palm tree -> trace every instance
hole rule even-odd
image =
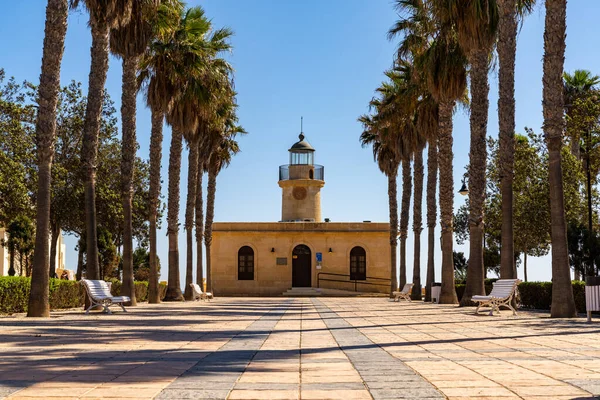
[[[187,196],[185,218],[186,242],[186,274],[184,296],[185,300],[193,300],[193,294],[191,286],[193,282],[193,253],[194,239],[193,235],[194,219],[197,197],[198,164],[200,132],[196,131],[193,135],[188,134],[184,136],[188,144],[189,153],[188,154],[188,175]]]
[[[546,0],[545,5],[546,10],[544,39],[543,84],[543,101],[544,129],[549,155],[549,176],[551,220],[552,276],[553,285],[552,292],[551,317],[576,317],[576,310],[573,296],[568,255],[561,161],[562,138],[564,127],[564,119],[563,72],[564,64],[566,20],[566,0]]]
[[[178,21],[172,30],[160,35],[152,45],[148,56],[143,60],[140,80],[146,83],[147,100],[153,111],[153,137],[156,132],[156,140],[151,139],[151,147],[158,154],[162,133],[162,122],[166,112],[167,121],[173,128],[169,166],[168,230],[169,240],[169,282],[165,300],[183,300],[179,280],[178,257],[178,233],[179,187],[182,145],[182,134],[194,132],[198,127],[203,107],[211,101],[211,72],[214,55],[230,48],[226,41],[232,32],[227,29],[212,30],[211,24],[200,7],[193,8],[184,13],[177,3],[174,7],[165,11],[165,18]],[[151,176],[152,212],[156,212],[158,198],[160,159],[158,155],[154,159],[158,159],[155,175]],[[153,173],[153,158],[151,153],[151,173]],[[157,275],[152,267],[153,281]],[[151,239],[156,236],[151,232]]]
[[[417,57],[417,65],[425,71],[427,78],[427,85],[431,94],[439,105],[438,113],[438,151],[439,173],[439,197],[442,240],[442,287],[439,301],[443,304],[454,304],[458,302],[454,285],[453,242],[453,204],[454,196],[453,173],[452,131],[453,129],[452,116],[456,101],[463,98],[466,87],[466,58],[450,32],[440,30],[437,36],[428,49]]]
[[[413,213],[414,252],[413,271],[413,288],[411,298],[415,300],[421,300],[422,296],[421,274],[420,273],[421,268],[420,253],[421,253],[420,238],[422,230],[422,202],[424,170],[423,163],[423,148],[422,148],[414,152],[414,190]]]
[[[452,116],[456,101],[464,98],[466,87],[466,57],[456,41],[456,33],[452,26],[437,18],[432,12],[432,2],[421,0],[397,0],[396,4],[401,18],[392,28],[389,33],[390,38],[402,33],[403,37],[398,47],[398,54],[403,55],[408,54],[414,60],[415,76],[427,90],[437,105],[438,126],[437,133],[438,156],[440,177],[440,193],[439,197],[442,234],[442,283],[440,303],[458,303],[454,285],[453,246],[453,181],[452,164],[453,160],[452,147]]]
[[[207,199],[207,205],[204,240],[205,238],[207,273],[207,291],[212,293],[211,255],[212,233],[212,228],[214,217],[214,208],[215,202],[217,177],[220,171],[225,168],[230,164],[232,157],[240,151],[238,144],[234,139],[237,134],[245,134],[246,132],[241,126],[237,125],[237,117],[235,114],[235,104],[232,97],[232,102],[226,105],[224,116],[216,125],[212,135],[212,143],[206,147],[212,149],[209,160],[207,164],[208,172]]]
[[[89,21],[92,37],[91,60],[86,111],[83,130],[82,158],[85,171],[85,201],[87,252],[86,276],[90,279],[100,279],[100,273],[98,256],[95,193],[96,170],[99,127],[103,101],[106,76],[108,69],[109,41],[109,29],[127,24],[130,18],[133,0],[71,0],[71,8],[77,8],[82,2],[89,13]]]
[[[195,214],[195,219],[197,258],[197,265],[196,282],[204,291],[203,282],[203,249],[204,227],[203,193],[202,187],[203,183],[203,176],[206,168],[204,161],[198,158],[196,193]]]
[[[513,279],[517,277],[514,253],[513,204],[514,149],[515,145],[514,133],[515,129],[515,108],[514,85],[517,28],[518,18],[532,11],[535,0],[524,0],[517,2],[513,0],[497,0],[499,17],[498,26],[497,48],[499,63],[499,94],[498,105],[500,168],[502,221],[501,234],[501,253],[500,276],[504,279]]]
[[[205,30],[198,32],[198,38],[203,51],[197,65],[187,64],[193,68],[185,83],[181,83],[182,89],[167,114],[167,121],[173,128],[173,138],[180,135],[179,132],[191,135],[202,125],[202,121],[209,120],[214,112],[216,103],[224,91],[229,88],[229,77],[232,70],[228,63],[221,59],[214,58],[218,53],[232,49],[227,40],[233,35],[229,29],[221,29],[213,31],[210,21],[205,18],[203,10],[198,7],[188,11],[188,18],[202,19]],[[180,166],[181,162],[181,145],[173,141],[171,154],[169,162],[169,193],[168,224],[169,246],[169,280],[165,300],[182,300],[179,278],[178,223]],[[191,227],[188,235],[189,252],[192,252]],[[190,185],[195,185],[197,178],[192,175]],[[191,225],[194,218],[186,218],[187,222]],[[195,192],[190,200],[191,206],[195,198]],[[191,283],[192,264],[190,270],[189,283]],[[187,263],[193,263],[190,255]],[[192,213],[195,205],[189,208]],[[182,140],[177,138],[178,143]]]
[[[408,234],[409,215],[411,194],[412,190],[411,163],[410,158],[404,158],[402,161],[402,193],[400,219],[400,278],[399,276],[400,284],[399,288],[403,288],[406,283],[406,242]]]
[[[426,284],[425,301],[431,301],[431,289],[432,285],[435,280],[435,261],[434,257],[435,247],[435,227],[437,223],[436,192],[438,168],[437,139],[428,141],[427,168],[427,218],[428,240],[428,250],[427,265]]]
[[[36,235],[31,286],[27,317],[49,317],[49,250],[48,246],[50,221],[50,194],[52,161],[54,153],[54,146],[56,126],[56,111],[60,86],[60,71],[62,58],[64,50],[64,42],[67,28],[68,6],[67,0],[47,0],[45,32],[40,80],[38,91],[39,103],[36,125],[36,144],[38,156],[38,181],[37,200]]]
[[[122,178],[121,191],[124,219],[122,243],[123,243],[123,282],[121,294],[131,297],[130,305],[135,306],[136,302],[133,269],[132,203],[133,189],[133,171],[137,146],[136,139],[136,98],[138,87],[136,79],[137,70],[140,56],[145,52],[153,33],[153,25],[157,23],[157,12],[158,0],[133,0],[130,22],[125,25],[111,29],[110,38],[110,48],[112,53],[122,58],[122,99],[121,112],[123,140],[122,145],[121,178]]]
[[[177,89],[177,85],[174,81],[175,71],[181,70],[180,59],[189,57],[197,51],[194,41],[187,40],[186,33],[180,20],[184,17],[184,4],[177,1],[170,1],[159,7],[157,16],[159,21],[155,26],[161,28],[155,31],[147,52],[142,56],[138,81],[144,84],[146,101],[151,111],[150,164],[149,203],[149,260],[150,268],[148,302],[156,304],[160,302],[158,282],[157,232],[158,208],[161,177],[160,173],[162,152],[164,114],[171,103]]]
[[[486,143],[489,87],[488,76],[490,52],[495,42],[498,22],[498,8],[495,0],[476,0],[458,5],[456,0],[440,2],[433,2],[433,14],[443,24],[454,28],[457,40],[470,65],[470,86],[471,96],[470,119],[471,136],[470,141],[469,184],[469,211],[470,251],[465,291],[460,305],[472,305],[471,295],[485,295],[483,253],[484,217],[484,209],[486,182],[487,148]]]
[[[390,237],[391,271],[390,280],[391,284],[390,289],[390,296],[392,296],[392,292],[397,290],[398,284],[396,275],[397,263],[398,214],[397,191],[397,179],[399,164],[400,162],[396,151],[388,146],[382,138],[385,134],[385,130],[378,131],[378,127],[374,120],[378,119],[378,115],[372,116],[364,115],[358,118],[363,126],[363,131],[360,137],[361,146],[365,147],[371,144],[374,159],[382,173],[386,175],[388,179],[388,199],[389,205]]]

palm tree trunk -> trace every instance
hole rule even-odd
[[[189,145],[188,166],[188,182],[186,207],[185,224],[187,245],[186,252],[186,274],[184,296],[185,300],[193,300],[193,294],[191,286],[193,282],[193,257],[194,237],[193,233],[194,223],[194,217],[197,185],[199,145],[198,140],[192,140]]]
[[[453,128],[452,115],[454,106],[454,102],[443,101],[439,105],[439,126],[438,149],[440,191],[439,196],[442,242],[441,246],[442,250],[442,284],[439,303],[446,304],[454,304],[458,303],[455,287],[454,277],[453,254],[453,202],[454,198],[453,171],[453,153],[452,149],[453,141],[452,132]]]
[[[168,260],[168,283],[167,290],[164,301],[184,301],[180,286],[179,259],[178,240],[179,222],[178,218],[179,214],[180,192],[180,181],[182,146],[182,133],[176,129],[172,129],[172,137],[170,150],[169,167],[169,178],[168,205],[168,214],[167,218],[168,226],[167,230],[169,243]]]
[[[489,91],[488,74],[488,56],[490,52],[486,49],[474,51],[470,58],[471,70],[470,74],[471,80],[471,98],[472,96],[470,119],[471,136],[470,144],[469,183],[469,234],[470,252],[465,290],[460,302],[461,307],[473,305],[471,299],[472,295],[485,295],[483,249],[484,221],[484,209],[486,182],[487,145],[486,138],[489,103],[488,96]]]
[[[497,48],[499,60],[499,96],[498,103],[500,167],[502,220],[501,233],[501,255],[500,278],[505,279],[516,279],[516,264],[514,258],[513,203],[514,148],[515,114],[514,78],[515,66],[517,25],[516,3],[510,0],[498,0],[499,17],[499,24],[498,43]]]
[[[78,241],[78,258],[76,276],[76,280],[79,281],[82,279],[83,262],[84,252],[82,244],[82,240],[80,236],[80,238]]]
[[[50,257],[50,264],[49,277],[52,278],[58,277],[56,275],[56,259],[57,247],[58,237],[60,232],[60,228],[56,222],[51,224],[51,228],[50,232],[51,234]]]
[[[546,0],[546,8],[544,42],[543,81],[543,100],[544,132],[546,137],[549,155],[549,173],[551,224],[552,276],[553,287],[552,294],[551,317],[576,317],[576,312],[571,281],[568,254],[561,160],[562,137],[564,126],[563,74],[564,64],[566,20],[566,0]]]
[[[406,243],[408,231],[410,204],[410,200],[412,188],[412,184],[410,160],[402,161],[402,198],[400,220],[400,288],[403,288],[406,283]]]
[[[216,190],[216,184],[217,172],[219,168],[217,161],[212,160],[209,165],[208,175],[207,198],[206,223],[205,224],[205,235],[204,235],[206,250],[207,284],[207,291],[212,293],[213,290],[212,285],[211,262],[212,225],[214,218],[214,210]]]
[[[48,239],[50,219],[51,189],[51,168],[54,151],[56,120],[56,110],[60,85],[60,70],[67,26],[68,6],[67,0],[48,0],[46,11],[45,33],[38,99],[38,117],[36,123],[36,135],[38,175],[36,233],[33,267],[27,317],[49,317],[49,268]]]
[[[97,225],[95,195],[96,169],[99,127],[104,95],[104,89],[108,67],[109,28],[105,20],[96,20],[91,12],[90,21],[92,34],[91,67],[89,79],[87,104],[83,130],[82,158],[85,170],[85,203],[86,225],[86,238],[87,242],[86,249],[87,256],[86,277],[90,279],[100,279],[100,271],[97,241]]]
[[[415,300],[422,300],[421,269],[420,259],[421,247],[421,243],[420,241],[422,229],[422,201],[424,172],[423,161],[423,149],[416,151],[414,157],[414,173],[413,177],[414,181],[413,221],[414,243],[413,282],[414,286],[412,291],[411,298]]]
[[[202,187],[203,183],[204,166],[204,162],[199,156],[198,161],[197,183],[196,188],[197,192],[195,208],[196,241],[197,251],[197,267],[196,282],[204,291],[204,286],[203,281],[204,277],[203,270],[203,249],[204,227],[203,197],[203,191]]]
[[[149,200],[150,207],[149,218],[149,244],[150,250],[149,261],[150,267],[148,303],[153,304],[160,303],[158,266],[157,245],[157,228],[158,206],[159,199],[161,174],[160,170],[161,166],[163,134],[163,123],[164,115],[162,111],[152,107],[152,123],[150,143],[150,167]]]
[[[436,192],[438,168],[438,163],[437,144],[435,140],[431,140],[428,145],[427,166],[427,216],[428,238],[428,250],[427,269],[426,286],[425,301],[431,301],[431,289],[432,285],[435,280],[435,261],[434,257],[435,251],[435,226],[437,221]]]
[[[388,187],[389,209],[390,231],[390,248],[391,260],[390,283],[390,296],[393,297],[393,291],[396,291],[398,287],[397,274],[396,276],[397,268],[397,252],[398,230],[398,214],[397,191],[397,167],[393,172],[388,175]]]
[[[123,236],[123,282],[121,294],[131,298],[130,306],[137,306],[135,291],[133,268],[133,243],[132,220],[133,178],[136,152],[136,100],[137,88],[136,75],[138,60],[138,56],[125,56],[123,60],[122,91],[122,100],[121,111],[123,136],[122,141],[121,182],[121,192],[124,217]]]

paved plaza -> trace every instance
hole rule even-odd
[[[589,399],[600,395],[600,323],[587,324],[583,318],[575,320],[552,320],[544,313],[520,312],[517,318],[504,311],[500,316],[472,315],[473,309],[419,303],[396,303],[384,298],[218,298],[211,302],[168,303],[131,307],[127,313],[83,315],[80,310],[53,312],[51,319],[27,319],[23,317],[0,317],[0,399],[91,399],[95,398],[176,399],[485,399]]]

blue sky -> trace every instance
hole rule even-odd
[[[387,182],[373,161],[370,149],[362,149],[357,141],[362,128],[356,120],[359,115],[368,111],[367,106],[383,76],[383,71],[392,65],[395,44],[387,41],[386,32],[397,18],[391,0],[287,0],[206,0],[189,1],[189,5],[202,5],[216,27],[227,26],[235,31],[230,59],[236,71],[235,80],[238,96],[240,122],[250,134],[239,140],[242,151],[219,177],[215,221],[278,221],[281,216],[281,194],[277,182],[278,166],[288,162],[288,148],[296,141],[302,115],[307,139],[317,151],[315,163],[324,165],[326,184],[322,192],[322,215],[334,221],[388,221]],[[4,2],[0,17],[0,64],[8,76],[37,81],[40,71],[46,1],[40,0]],[[516,73],[516,124],[518,133],[526,126],[541,131],[542,115],[541,103],[544,9],[539,4],[534,13],[526,19],[519,34]],[[587,69],[599,74],[600,54],[589,47],[590,40],[600,35],[597,18],[600,12],[600,1],[580,0],[568,2],[566,70]],[[70,14],[61,75],[63,85],[75,79],[87,86],[91,39],[85,11],[77,11]],[[468,115],[459,110],[454,119],[454,183],[457,191],[468,159],[469,135]],[[141,157],[148,158],[150,127],[150,114],[140,96],[138,100],[137,132]],[[111,56],[106,88],[120,109],[121,62]],[[498,129],[497,108],[497,70],[490,73],[490,105],[488,134],[496,138]],[[549,280],[551,273],[550,257],[529,260],[529,280]],[[76,268],[75,238],[67,237],[67,267]],[[169,133],[166,128],[162,169],[164,178],[163,191],[166,200],[166,185]],[[159,254],[163,264],[162,277],[166,280],[167,240],[159,240]],[[185,261],[184,230],[180,234],[181,268],[183,281]],[[412,276],[412,234],[408,242],[408,279]],[[187,162],[182,167],[182,199],[185,199]],[[440,256],[438,247],[436,257],[436,278],[440,279]],[[455,201],[456,208],[466,200],[457,193]],[[425,231],[422,238],[423,257],[427,252]],[[468,255],[468,246],[457,246],[458,250]],[[184,200],[179,221],[183,221]],[[159,238],[167,234],[163,228]]]

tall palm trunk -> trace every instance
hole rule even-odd
[[[403,288],[406,283],[406,242],[408,233],[408,229],[410,205],[410,200],[412,187],[410,159],[405,161],[402,161],[402,198],[400,220],[400,288]]]
[[[467,279],[464,293],[460,303],[462,307],[472,305],[471,299],[472,295],[485,295],[483,251],[484,219],[484,209],[486,182],[486,169],[487,153],[486,146],[487,120],[489,104],[488,95],[489,91],[488,74],[488,58],[489,52],[486,48],[473,51],[470,58],[471,70],[471,88],[472,98],[470,118],[470,125],[471,135],[470,142],[469,189],[469,217],[470,253],[467,272]]]
[[[500,277],[504,279],[512,279],[517,278],[516,271],[516,264],[514,258],[513,205],[514,146],[515,116],[514,76],[515,68],[517,24],[516,3],[510,0],[498,0],[499,16],[499,28],[497,49],[499,60],[499,94],[498,105],[500,160],[501,200],[502,198],[501,254]]]
[[[455,287],[454,277],[453,254],[453,204],[454,196],[453,173],[453,153],[452,149],[453,141],[452,132],[453,128],[452,115],[454,105],[454,101],[442,101],[439,105],[439,128],[438,132],[439,136],[438,141],[439,178],[440,182],[439,187],[439,196],[442,242],[441,246],[442,250],[442,284],[439,302],[443,304],[454,304],[458,303]]]
[[[149,194],[150,211],[149,216],[149,240],[150,254],[149,262],[150,266],[149,283],[149,290],[148,301],[152,304],[160,303],[160,299],[158,281],[157,244],[157,225],[158,203],[160,191],[160,171],[161,165],[163,133],[162,132],[164,115],[162,111],[152,108],[152,123],[150,143],[150,171]]]
[[[422,201],[424,172],[423,161],[423,149],[415,151],[414,160],[414,173],[413,177],[414,181],[413,221],[414,243],[413,282],[414,286],[412,291],[411,298],[415,300],[422,300],[421,270],[421,262],[420,258],[421,248],[421,241],[420,241],[422,229]]]
[[[388,175],[388,187],[389,209],[390,235],[390,245],[391,263],[390,280],[391,284],[390,289],[390,296],[392,296],[392,292],[397,290],[398,286],[397,275],[397,252],[398,230],[398,214],[397,191],[397,167],[393,172]]]
[[[123,136],[122,141],[121,182],[121,194],[124,217],[123,236],[123,279],[122,294],[131,298],[130,306],[137,306],[135,291],[133,265],[132,200],[133,196],[133,180],[136,149],[136,100],[137,88],[136,75],[138,60],[138,56],[124,56],[122,67],[123,71],[122,78],[122,100],[121,111]]]
[[[428,145],[427,166],[427,216],[428,238],[428,250],[427,267],[426,286],[425,301],[431,301],[431,289],[432,285],[435,280],[435,261],[434,257],[435,249],[435,228],[437,220],[436,193],[438,167],[437,140],[431,140]]]
[[[193,231],[197,184],[199,146],[197,139],[191,141],[189,145],[188,166],[188,181],[186,206],[185,223],[187,247],[186,248],[186,274],[184,296],[185,300],[193,300],[193,294],[191,286],[193,282],[193,256],[194,238]]]
[[[91,12],[90,21],[92,36],[91,59],[91,67],[89,79],[87,104],[83,130],[82,158],[84,162],[85,174],[85,204],[86,226],[86,238],[87,242],[86,249],[87,258],[86,269],[86,278],[91,279],[100,279],[100,273],[97,240],[97,226],[95,196],[96,168],[99,129],[108,63],[109,28],[105,20],[97,20]]]
[[[543,101],[544,131],[547,143],[549,155],[549,176],[551,220],[552,276],[553,286],[552,294],[551,317],[576,317],[576,312],[571,281],[568,255],[561,160],[562,137],[564,125],[563,75],[566,31],[566,0],[546,0],[545,4],[546,8],[544,40],[543,79]]]
[[[56,278],[56,258],[58,238],[60,231],[60,226],[55,222],[51,223],[50,234],[51,234],[50,257],[50,263],[49,278]]]
[[[164,301],[180,301],[184,300],[180,287],[179,256],[178,244],[180,193],[180,181],[182,146],[182,133],[176,129],[172,129],[172,134],[169,163],[168,190],[168,214],[167,218],[168,224],[168,239],[169,243],[168,258],[168,284]]]
[[[56,121],[56,110],[60,85],[60,70],[67,26],[68,6],[67,0],[48,0],[46,12],[45,34],[43,48],[43,54],[39,87],[38,116],[36,123],[36,135],[38,175],[36,230],[34,257],[31,285],[27,317],[49,317],[49,268],[48,239],[50,220],[50,206],[51,170],[54,148]]]
[[[208,174],[207,197],[207,208],[206,213],[205,234],[204,236],[206,249],[206,262],[207,272],[206,276],[207,282],[206,286],[209,293],[213,291],[212,285],[211,262],[212,225],[214,218],[214,210],[216,191],[216,180],[219,167],[218,162],[211,160],[209,167]]]
[[[203,191],[202,187],[203,183],[204,166],[204,162],[199,156],[198,161],[197,186],[196,187],[197,193],[195,208],[196,241],[197,251],[197,267],[196,282],[204,291],[203,282],[204,277],[203,270],[203,249],[204,227],[203,197]]]

